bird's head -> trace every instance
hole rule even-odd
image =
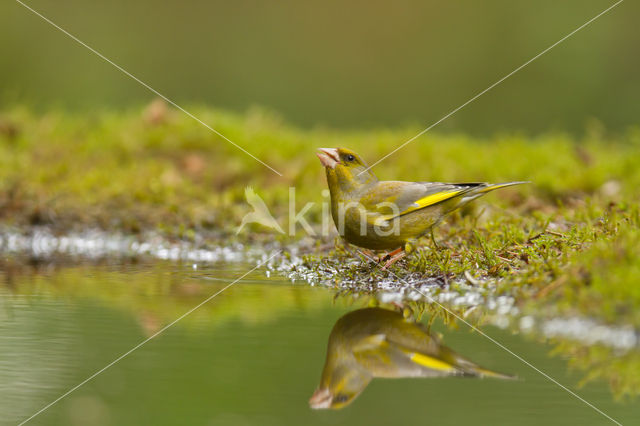
[[[340,409],[350,404],[364,389],[369,383],[371,379],[371,375],[364,373],[360,368],[353,368],[343,365],[331,370],[323,372],[323,379],[320,387],[317,389],[309,400],[310,407],[314,409]]]
[[[351,150],[344,148],[320,148],[316,154],[325,168],[330,189],[335,185],[339,186],[344,192],[349,192],[363,185],[378,181],[375,176],[357,154]]]

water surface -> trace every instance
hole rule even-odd
[[[485,338],[462,327],[455,331],[436,321],[431,331],[442,334],[443,343],[484,367],[519,376],[518,380],[479,379],[462,377],[418,379],[375,379],[352,404],[341,410],[311,410],[307,402],[319,383],[331,328],[341,316],[368,303],[333,297],[332,290],[266,276],[258,269],[31,420],[28,424],[55,425],[88,425],[193,424],[197,425],[366,424],[413,423],[447,425],[472,424],[608,424],[609,420]],[[127,265],[98,264],[60,267],[42,266],[3,270],[0,288],[0,423],[18,424],[231,282],[253,266],[235,263],[195,269],[189,264],[158,262]],[[486,327],[484,331],[574,391],[584,372],[568,370],[566,358],[550,355],[552,346],[494,327]],[[622,424],[640,424],[640,409],[632,402],[616,402],[607,383],[595,381],[575,391]]]

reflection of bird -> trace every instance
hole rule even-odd
[[[415,240],[430,231],[443,217],[469,202],[493,190],[525,182],[513,182],[498,184],[476,183],[461,183],[457,184],[426,182],[379,181],[354,151],[343,148],[321,148],[317,154],[326,171],[328,185],[331,195],[332,216],[340,234],[348,242],[367,249],[378,250],[394,250],[387,255],[387,267],[411,251]]]
[[[309,401],[311,408],[327,408],[338,409],[350,404],[362,391],[374,377],[392,378],[411,377],[468,376],[507,378],[511,377],[482,368],[444,346],[434,337],[430,335],[426,327],[422,324],[407,320],[400,313],[380,308],[367,308],[350,312],[339,319],[333,328],[329,340],[326,359],[319,386]]]
[[[239,234],[244,226],[249,223],[258,223],[266,227],[269,227],[275,229],[282,234],[284,232],[278,223],[269,212],[269,210],[263,200],[255,192],[250,186],[245,189],[245,197],[247,202],[253,207],[254,211],[246,214],[242,219],[241,224],[235,234]]]

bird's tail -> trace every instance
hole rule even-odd
[[[476,367],[474,372],[479,376],[482,377],[486,377],[502,379],[509,380],[514,380],[518,378],[517,376],[497,372],[480,367]]]
[[[460,201],[455,208],[459,208],[476,199],[484,195],[489,192],[499,189],[511,186],[529,183],[531,183],[527,181],[518,181],[514,182],[510,182],[495,184],[475,184],[475,187],[470,189],[461,196]]]
[[[477,194],[484,194],[488,192],[506,187],[517,185],[531,183],[528,181],[516,181],[514,182],[510,182],[495,184],[488,184],[479,188],[473,192]]]
[[[502,379],[508,379],[510,380],[517,379],[517,376],[502,373],[491,370],[484,368],[465,358],[455,353],[457,367],[463,371],[465,376],[480,377],[486,377]]]
[[[461,355],[455,352],[451,349],[441,345],[438,357],[442,362],[455,368],[460,375],[468,377],[486,377],[502,379],[517,379],[517,377],[512,375],[502,373],[487,369],[481,366]]]

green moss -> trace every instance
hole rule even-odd
[[[314,154],[316,146],[342,146],[352,148],[372,163],[422,130],[417,128],[363,131],[303,130],[291,127],[274,114],[256,109],[242,116],[205,108],[190,108],[195,115],[283,174],[277,175],[189,117],[157,103],[145,111],[75,114],[56,112],[40,115],[18,108],[0,112],[0,222],[24,226],[44,223],[60,229],[92,226],[129,232],[155,228],[172,236],[191,239],[199,232],[210,230],[223,237],[233,236],[242,216],[250,210],[244,200],[244,187],[253,186],[286,230],[289,186],[296,187],[296,203],[300,209],[306,202],[315,202],[307,217],[317,222],[321,216],[321,192],[326,186],[324,174]],[[532,184],[498,191],[449,218],[436,231],[437,249],[427,238],[415,254],[392,269],[400,276],[418,273],[428,276],[456,277],[468,270],[473,276],[497,279],[501,290],[517,295],[521,307],[585,314],[613,322],[628,322],[640,326],[640,239],[638,201],[640,194],[640,132],[636,128],[621,136],[575,139],[563,134],[549,134],[531,138],[508,134],[489,139],[476,139],[461,135],[428,133],[376,166],[375,171],[381,179],[449,181],[491,181],[530,180]],[[239,237],[251,241],[274,237],[258,226]],[[358,277],[377,273],[364,266],[353,272]],[[319,256],[341,256],[339,251]],[[295,241],[279,236],[284,243]]]

